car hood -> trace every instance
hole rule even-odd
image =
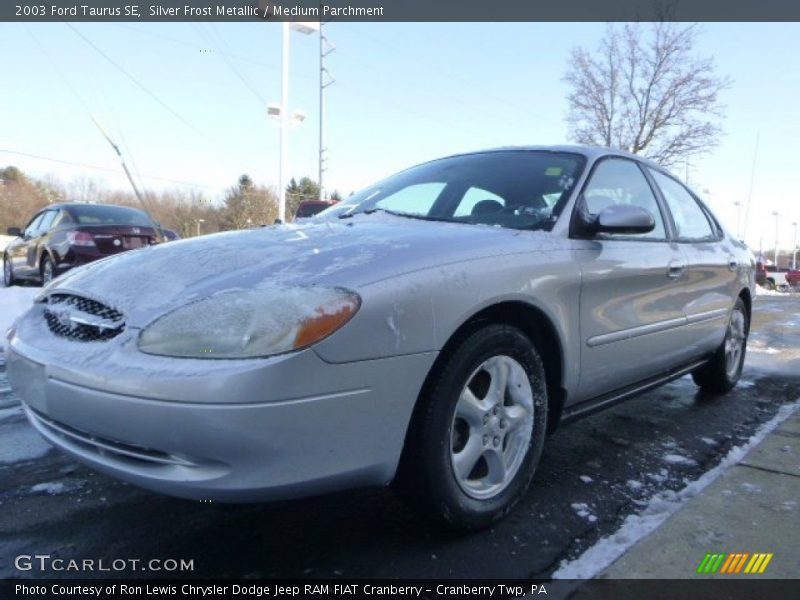
[[[91,297],[126,313],[129,325],[141,326],[163,313],[183,304],[224,291],[300,285],[326,285],[353,288],[405,273],[488,256],[557,249],[563,244],[557,237],[543,232],[528,232],[492,227],[427,221],[384,214],[356,215],[345,220],[296,226],[288,225],[222,233],[177,241],[128,252],[76,269],[55,280],[45,292],[73,292]]]

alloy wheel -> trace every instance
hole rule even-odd
[[[51,261],[47,259],[45,259],[42,269],[42,284],[46,285],[52,281],[53,277],[53,267]]]
[[[738,371],[744,350],[746,340],[745,323],[745,317],[740,310],[734,310],[731,316],[727,331],[725,342],[725,364],[726,372],[729,378],[734,378]]]
[[[534,404],[533,391],[527,373],[520,363],[509,356],[497,355],[486,360],[472,373],[462,391],[455,408],[451,431],[451,463],[456,480],[462,491],[472,498],[484,500],[496,496],[506,488],[516,475],[525,458],[532,437],[534,417]]]

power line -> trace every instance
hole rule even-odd
[[[122,73],[132,82],[155,101],[185,125],[191,129],[198,133],[202,133],[197,129],[179,113],[160,98],[108,55],[104,52],[70,23],[64,23],[86,43],[112,65]]]
[[[36,159],[94,170],[109,172],[116,174],[122,174],[118,169],[71,161],[35,154],[12,150],[9,150],[0,148],[0,153],[4,153]],[[218,186],[207,185],[155,176],[145,175],[140,175],[141,178],[183,185],[200,188],[213,189],[217,189]]]
[[[223,51],[220,45],[215,43],[213,38],[217,38],[225,48],[229,51],[230,49],[221,34],[212,27],[207,34],[202,30],[198,24],[192,23],[195,30],[204,35],[211,44],[215,46],[218,55],[222,57],[223,61],[242,83],[255,97],[262,108],[266,105],[266,100],[252,83],[236,66],[225,51]]]

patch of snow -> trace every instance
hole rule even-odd
[[[586,475],[582,475],[579,477],[581,481],[588,484],[593,482],[593,480],[590,476]]]
[[[707,445],[711,446],[716,445],[717,442],[714,439],[706,437],[700,437],[701,441]]]
[[[669,478],[668,471],[665,469],[661,469],[659,473],[648,473],[647,476],[648,478],[657,483],[662,483]]]
[[[752,346],[753,347],[748,346],[748,351],[756,353],[763,353],[771,355],[780,353],[781,350],[774,348],[770,347]]]
[[[8,288],[4,287],[0,280],[0,306],[3,308],[0,311],[0,350],[3,349],[6,339],[6,332],[20,315],[32,306],[34,297],[42,290],[37,288],[14,286]]]
[[[633,490],[637,490],[642,488],[644,484],[641,482],[637,480],[629,480],[625,483],[629,488]]]
[[[13,236],[4,235],[0,235],[0,251],[4,250],[8,243],[15,239]]]
[[[760,486],[753,484],[745,482],[741,484],[741,486],[746,492],[751,493],[760,493],[762,492],[762,488]]]
[[[1,409],[0,410],[0,421],[16,416],[22,415],[22,409],[20,405],[10,407]]]
[[[670,464],[685,465],[695,465],[698,463],[696,461],[690,458],[677,454],[667,454],[662,457],[663,461]]]
[[[31,489],[31,492],[36,493],[44,493],[48,494],[53,495],[59,494],[64,492],[65,488],[64,484],[61,482],[45,482],[34,485]]]
[[[14,428],[9,431],[3,433],[2,445],[0,443],[0,464],[10,464],[35,459],[45,455],[52,448],[32,427],[25,427],[23,428]]]
[[[732,448],[716,467],[706,472],[702,476],[679,491],[665,490],[654,495],[643,511],[627,517],[620,528],[613,534],[603,538],[577,558],[571,561],[565,560],[552,575],[552,579],[592,579],[607,568],[636,543],[654,531],[683,506],[687,501],[701,492],[732,466],[740,462],[748,452],[791,415],[800,408],[800,400],[781,407],[775,417],[760,427],[757,431],[745,444]]]
[[[571,506],[578,516],[587,520],[591,523],[595,522],[597,519],[597,517],[591,513],[587,504],[583,503],[572,503]]]

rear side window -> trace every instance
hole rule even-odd
[[[655,226],[653,230],[645,234],[623,237],[635,239],[649,239],[666,240],[666,230],[657,200],[644,175],[637,165],[632,160],[611,158],[603,160],[597,165],[583,194],[587,210],[592,214],[598,214],[610,206],[619,204],[637,206],[646,210],[654,218]]]
[[[686,241],[713,239],[716,235],[705,212],[684,186],[677,181],[657,171],[650,169],[651,173],[662,193],[673,218],[678,239]]]
[[[37,229],[38,229],[38,233],[43,234],[50,230],[52,226],[54,218],[57,216],[57,211],[49,210],[43,214],[42,220],[39,223]]]

